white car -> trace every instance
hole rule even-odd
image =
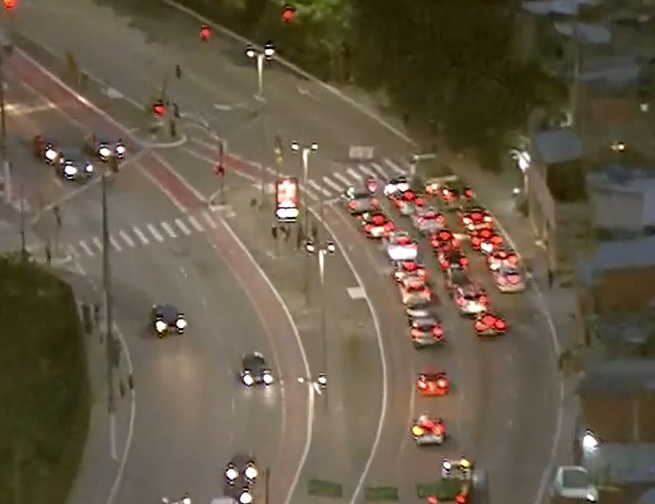
[[[457,288],[454,293],[454,299],[458,309],[462,315],[476,315],[486,311],[488,307],[488,299],[483,289],[473,284],[469,284],[469,285]]]
[[[523,273],[519,268],[507,265],[501,265],[499,269],[492,271],[492,275],[497,286],[500,292],[507,293],[523,292],[525,289],[525,283]]]
[[[559,466],[557,469],[551,491],[552,496],[556,498],[560,497],[564,499],[568,499],[577,501],[594,503],[599,501],[599,493],[597,488],[588,472],[584,467],[578,466]]]
[[[423,279],[418,276],[412,275],[407,275],[400,283],[399,287],[403,304],[405,304],[410,300],[414,303],[417,297],[427,301],[431,301],[431,293],[429,288],[425,283]]]
[[[394,262],[403,261],[416,261],[418,254],[418,244],[405,232],[392,232],[383,238],[383,247],[385,250],[389,259]]]
[[[406,176],[398,176],[389,179],[386,183],[384,187],[384,195],[387,197],[397,193],[402,193],[410,189],[410,184]]]
[[[429,234],[441,230],[445,225],[445,217],[439,211],[434,208],[428,208],[424,209],[418,209],[411,218],[413,226],[420,232],[423,234]]]

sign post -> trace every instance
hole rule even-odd
[[[298,179],[294,177],[285,177],[276,179],[275,186],[275,216],[280,223],[295,223],[299,215],[298,203],[299,203]]]

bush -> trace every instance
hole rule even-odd
[[[13,503],[17,482],[22,504],[52,503],[59,504],[66,500],[78,470],[88,429],[89,409],[89,391],[86,356],[75,298],[69,285],[32,263],[0,256],[0,319],[4,328],[0,364],[0,403],[4,407],[0,419],[0,503]]]

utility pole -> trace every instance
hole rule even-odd
[[[103,259],[103,287],[105,300],[105,345],[107,365],[108,405],[108,410],[111,415],[115,412],[114,381],[114,363],[115,345],[113,331],[113,298],[111,276],[110,247],[109,220],[107,197],[107,173],[103,173],[101,181],[102,231]]]
[[[11,196],[11,172],[9,166],[9,156],[7,144],[7,124],[6,115],[4,65],[5,61],[5,57],[12,50],[11,41],[4,31],[2,33],[2,48],[0,48],[0,154],[2,165],[2,171],[5,179],[4,184],[5,198],[7,202],[10,202]],[[10,19],[13,19],[10,12]]]

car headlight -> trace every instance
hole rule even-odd
[[[155,328],[158,333],[162,333],[162,332],[166,331],[166,330],[168,326],[164,321],[158,320],[155,323]]]
[[[252,495],[247,491],[243,491],[245,492],[242,492],[239,498],[239,502],[242,504],[251,504],[253,500],[253,499]]]
[[[191,504],[191,502],[192,502],[190,497],[184,497],[182,500],[182,504]]]
[[[269,385],[273,383],[273,378],[271,374],[269,373],[265,373],[263,376],[263,380],[266,385]]]
[[[116,148],[116,152],[119,154],[124,154],[126,150],[124,146],[122,145],[118,145]]]
[[[181,330],[186,328],[187,327],[187,323],[185,319],[181,318],[178,318],[176,322],[176,327]]]
[[[92,164],[87,164],[85,168],[86,172],[90,172],[89,173],[94,171],[94,168]]]
[[[111,152],[109,148],[105,147],[101,147],[98,152],[99,152],[100,156],[105,157],[106,157],[110,156]]]
[[[47,149],[45,153],[45,156],[47,160],[54,161],[57,157],[57,152],[52,149]]]
[[[64,168],[64,173],[69,176],[73,176],[73,175],[77,174],[78,171],[76,167],[72,165],[66,165]]]
[[[239,474],[237,470],[231,467],[230,467],[226,470],[225,475],[228,480],[233,481],[237,479]]]
[[[256,468],[253,466],[248,466],[245,470],[244,475],[245,473],[246,478],[250,480],[254,480],[258,476],[258,472]]]
[[[254,384],[254,380],[252,376],[248,373],[247,373],[242,376],[242,380],[243,382],[246,386],[250,386]]]
[[[442,464],[442,468],[447,471],[451,470],[452,466],[451,462],[449,461],[444,461]]]

